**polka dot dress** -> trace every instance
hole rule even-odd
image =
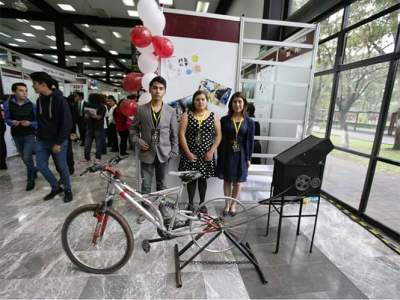
[[[197,156],[197,160],[193,162],[188,160],[188,159],[184,153],[182,153],[179,166],[179,171],[199,171],[204,179],[215,176],[215,157],[210,161],[205,161],[204,156],[214,143],[215,137],[214,117],[214,113],[212,111],[210,114],[202,123],[201,129],[201,143],[197,139],[199,129],[197,120],[194,117],[193,113],[189,111],[188,116],[188,123],[185,136],[190,151]]]

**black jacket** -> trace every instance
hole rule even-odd
[[[37,101],[37,118],[38,126],[37,135],[38,139],[51,142],[60,145],[68,138],[72,127],[72,118],[70,109],[66,99],[57,90],[49,96],[40,96]]]

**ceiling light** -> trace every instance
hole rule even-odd
[[[88,47],[90,46],[85,45],[80,49],[85,52],[89,52],[92,50]]]
[[[65,61],[68,62],[69,61],[66,57]]]
[[[100,60],[92,60],[93,63],[100,63]]]
[[[33,55],[40,57],[42,57],[44,55],[40,53],[36,53]]]
[[[124,74],[123,76],[125,79],[126,75],[126,74]]]
[[[91,76],[95,75],[92,73],[87,74],[90,76]]]
[[[90,65],[90,62],[85,62],[82,64],[86,65]]]
[[[121,38],[123,36],[118,32],[114,31],[112,32],[115,37],[117,38]]]
[[[0,31],[0,35],[5,36],[3,37],[11,38],[11,36],[5,33],[1,32]]]
[[[108,66],[111,68],[115,68],[115,66],[113,65]]]
[[[172,6],[173,4],[173,0],[159,0],[159,4],[162,5],[160,4],[165,5]]]
[[[117,73],[118,76],[122,76],[122,73]]]
[[[107,71],[102,71],[103,74],[107,73],[105,72]]]
[[[56,58],[58,58],[57,55],[51,55],[51,57]]]
[[[69,57],[73,59],[76,59],[76,56],[70,55]]]
[[[201,12],[206,13],[208,10],[210,3],[211,2],[205,1],[198,1],[196,6],[196,10],[197,12]]]
[[[62,10],[67,11],[76,11],[74,7],[69,4],[57,4]]]
[[[13,43],[8,43],[8,45],[13,47],[17,47],[20,45]]]
[[[109,52],[113,55],[118,55],[118,52],[114,50],[110,50]]]
[[[55,62],[57,65],[58,61],[59,60],[54,60],[54,64]]]
[[[15,19],[19,22],[24,23],[28,23],[30,22],[26,19]]]
[[[58,48],[55,46],[50,46],[51,49],[56,50]]]
[[[128,15],[132,17],[139,17],[138,11],[136,10],[127,10]]]
[[[28,8],[25,3],[21,0],[17,0],[13,1],[11,5],[13,5],[11,6],[17,10],[24,12],[28,11]]]
[[[67,46],[71,46],[71,43],[67,41],[63,43],[65,44],[63,45]]]
[[[56,41],[56,37],[53,35],[46,35],[46,37],[54,41]]]
[[[17,39],[13,39],[18,42],[25,43],[26,41],[26,40],[18,38]]]
[[[96,72],[95,75],[100,75],[100,73],[98,72]]]
[[[121,59],[120,61],[125,63],[127,61],[125,59]]]
[[[101,44],[105,44],[106,43],[103,39],[99,38],[96,38],[96,42],[97,41]]]
[[[35,37],[35,35],[31,33],[21,33],[24,35],[28,37]]]
[[[37,30],[44,30],[46,29],[42,26],[38,25],[30,25],[31,27]]]
[[[89,25],[87,24],[83,24],[81,25],[87,28],[89,28]]]
[[[1,1],[0,1],[0,5],[6,5]]]
[[[135,4],[133,0],[123,0],[121,1],[125,4],[123,5],[130,6],[135,6]]]

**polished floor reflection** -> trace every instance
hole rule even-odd
[[[280,252],[274,255],[277,221],[275,214],[271,222],[272,227],[269,236],[264,236],[266,221],[264,217],[251,223],[247,239],[259,261],[269,283],[263,286],[250,264],[220,264],[225,261],[244,261],[244,257],[236,250],[220,254],[204,253],[196,260],[219,262],[207,264],[192,264],[185,268],[182,276],[183,288],[179,289],[175,286],[173,247],[176,242],[182,246],[188,240],[184,239],[153,244],[150,252],[146,254],[141,248],[142,239],[158,236],[149,222],[137,225],[135,212],[120,200],[116,208],[127,218],[135,236],[135,250],[128,264],[114,274],[105,276],[84,273],[73,266],[62,250],[60,236],[61,227],[66,216],[75,208],[86,203],[94,203],[101,200],[104,192],[104,183],[98,175],[89,174],[81,177],[77,174],[84,168],[79,162],[83,148],[75,146],[76,173],[73,177],[74,202],[65,204],[60,197],[45,202],[41,199],[50,190],[47,184],[40,175],[35,190],[31,192],[25,192],[24,168],[19,158],[9,159],[9,170],[0,172],[0,298],[82,298],[89,299],[120,298],[207,299],[216,298],[234,299],[259,298],[400,298],[400,257],[358,225],[354,223],[326,201],[322,203],[313,254],[308,254],[309,240],[312,224],[311,220],[304,220],[300,237],[295,234],[295,220],[284,219]],[[128,183],[135,184],[135,160],[131,157],[120,164]],[[210,179],[208,196],[222,195],[221,181]],[[243,199],[254,199],[263,196],[258,193],[243,193]],[[251,214],[258,215],[266,212],[266,207],[258,207]],[[305,209],[314,210],[313,204],[308,204]],[[298,208],[287,206],[288,211]]]

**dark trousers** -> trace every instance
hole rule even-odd
[[[127,153],[127,143],[129,135],[129,130],[125,130],[127,131],[119,131],[118,133],[120,137],[121,141],[120,142],[120,155],[126,155]]]
[[[6,167],[7,149],[4,137],[5,133],[5,126],[4,124],[0,124],[0,127],[4,126],[4,130],[1,127],[0,129],[0,168],[6,168]]]
[[[158,158],[156,156],[154,163],[150,164],[145,163],[141,161],[141,169],[142,185],[141,189],[142,194],[147,194],[151,192],[152,182],[154,174],[155,172],[156,182],[156,187],[157,191],[161,190],[166,189],[166,185],[165,178],[168,171],[168,161],[163,163],[159,162]]]
[[[111,151],[119,151],[118,140],[117,132],[116,129],[115,124],[111,123],[108,126],[108,131],[107,129],[109,147],[111,147]]]
[[[81,145],[84,145],[85,140],[86,136],[86,121],[84,117],[79,117],[77,122],[79,131],[79,136],[81,141]]]
[[[36,172],[36,168],[34,164],[33,158],[33,154],[35,142],[35,137],[32,133],[31,135],[21,136],[13,136],[13,139],[16,146],[18,152],[27,169],[27,180],[29,181],[33,181],[35,180]]]
[[[95,140],[96,146],[96,150],[95,155],[96,159],[101,159],[101,157],[103,150],[105,138],[104,137],[104,129],[105,128],[102,127],[98,128],[87,128],[86,136],[85,141],[84,155],[86,160],[90,162],[91,151],[93,140],[94,138]]]

